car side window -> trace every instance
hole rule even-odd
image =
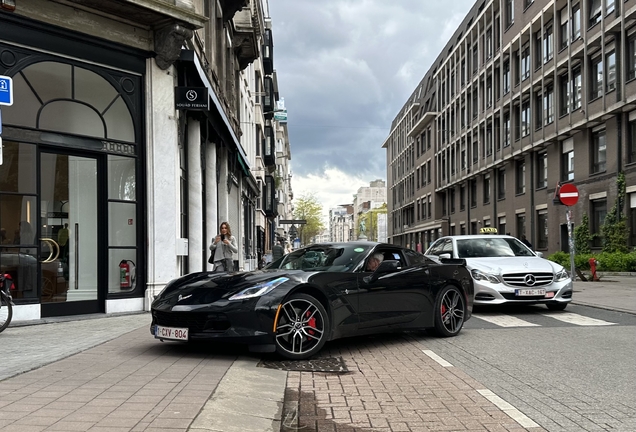
[[[412,250],[406,250],[405,253],[407,260],[408,258],[409,264],[410,266],[424,264],[430,262],[430,260],[420,253]]]
[[[444,240],[438,240],[431,246],[428,253],[432,255],[438,255],[443,252],[441,252],[442,248],[444,244]]]

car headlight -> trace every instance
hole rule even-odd
[[[270,281],[260,283],[256,285],[245,289],[236,294],[232,295],[228,300],[240,300],[257,297],[261,296],[266,294],[281,284],[289,280],[289,278],[285,277],[281,277]]]
[[[559,282],[567,279],[570,277],[568,272],[563,268],[561,270],[556,273],[555,281]]]
[[[472,277],[477,281],[486,281],[497,284],[501,282],[497,276],[483,272],[477,269],[472,269],[471,272]]]

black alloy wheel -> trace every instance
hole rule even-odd
[[[310,295],[300,293],[294,294],[283,303],[279,313],[276,329],[276,350],[278,354],[286,358],[296,360],[306,359],[317,353],[325,344],[329,331],[329,322],[326,310],[320,302]]]
[[[463,326],[466,309],[465,299],[463,294],[456,286],[448,285],[441,290],[437,297],[434,311],[435,333],[440,336],[445,337],[450,337],[455,336],[459,333]]]

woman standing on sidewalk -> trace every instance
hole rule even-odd
[[[210,249],[213,257],[212,262],[214,266],[213,271],[233,271],[234,267],[233,256],[234,253],[238,253],[238,249],[235,237],[231,233],[230,223],[222,222],[219,229],[220,233],[213,239]]]

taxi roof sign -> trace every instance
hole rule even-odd
[[[493,227],[484,227],[480,229],[480,234],[497,234],[498,232],[497,228]]]

